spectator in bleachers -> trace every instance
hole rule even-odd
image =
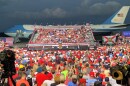
[[[30,43],[45,43],[43,44],[50,43],[50,44],[53,43],[58,43],[59,41],[59,40],[63,42],[61,43],[85,43],[89,42],[87,41],[89,37],[87,36],[87,32],[86,28],[82,28],[76,29],[72,28],[74,29],[64,29],[66,30],[49,28],[47,29],[42,29],[44,30],[40,29],[37,29],[37,33],[34,34],[37,35],[38,35],[35,40],[36,41],[32,40],[34,41]]]

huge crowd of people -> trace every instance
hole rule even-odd
[[[44,29],[41,28],[40,30],[40,28],[35,30],[34,35],[34,37],[31,41],[30,39],[30,43],[38,43],[36,44],[40,43],[44,44],[48,44],[51,43],[49,44],[62,43],[85,43],[89,42],[90,37],[88,37],[90,36],[86,34],[89,33],[91,34],[90,30],[92,30],[88,27],[89,28],[85,28],[83,25],[81,28],[77,29],[74,28],[62,29],[53,28],[52,30],[52,28]]]
[[[130,44],[126,42],[122,42],[124,43],[117,44],[113,46],[107,46],[105,45],[98,47],[94,50],[47,50],[43,50],[39,51],[33,50],[29,51],[28,49],[24,48],[13,48],[9,49],[15,51],[15,56],[16,60],[15,61],[16,73],[17,74],[13,75],[13,79],[16,83],[16,86],[122,86],[118,84],[117,84],[115,79],[113,79],[110,73],[110,67],[114,67],[115,66],[119,63],[123,65],[130,65]],[[10,78],[8,78],[8,86],[13,86]],[[51,31],[46,33],[48,33],[49,34],[45,34],[48,36],[51,34],[53,35],[55,33],[50,33]],[[0,51],[1,51],[5,48],[1,48],[1,49]]]

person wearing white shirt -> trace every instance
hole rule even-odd
[[[117,84],[115,79],[113,79],[110,75],[109,80],[110,84],[113,86],[123,86],[118,84]]]
[[[46,80],[42,83],[45,84],[48,86],[51,86],[52,83],[54,83],[54,80]]]
[[[55,61],[56,59],[57,58],[53,55],[52,57],[51,55],[52,60]]]

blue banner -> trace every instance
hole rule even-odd
[[[123,33],[123,36],[128,37],[130,37],[130,31],[123,31],[122,35]]]

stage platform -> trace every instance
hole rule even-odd
[[[28,49],[31,50],[85,50],[92,49],[96,49],[96,46],[92,46],[85,44],[84,45],[82,44],[78,45],[74,44],[61,44],[63,45],[59,44],[54,44],[56,45],[52,44],[27,44]]]

